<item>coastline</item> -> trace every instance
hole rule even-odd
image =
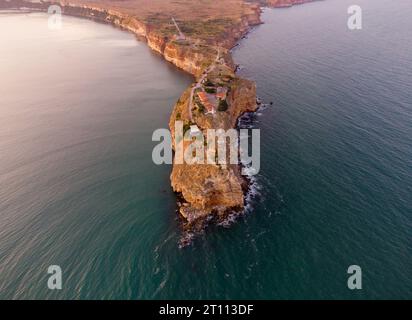
[[[238,23],[226,32],[228,36],[223,39],[212,39],[211,43],[194,38],[186,41],[181,41],[169,36],[164,36],[151,26],[126,13],[101,6],[82,4],[81,0],[74,4],[61,1],[39,2],[28,2],[21,0],[12,0],[4,4],[12,8],[18,9],[27,8],[47,12],[48,7],[53,4],[61,6],[63,14],[80,17],[111,24],[134,34],[141,40],[145,40],[152,50],[162,55],[164,59],[179,68],[194,76],[196,82],[187,89],[173,108],[169,124],[173,137],[176,120],[183,121],[186,126],[195,125],[203,132],[209,129],[222,129],[226,130],[237,128],[240,117],[247,112],[255,112],[258,107],[255,83],[249,80],[243,79],[236,74],[237,68],[232,59],[231,51],[250,31],[253,27],[262,23],[261,18],[262,9],[259,4],[248,4],[248,14],[242,17]],[[223,167],[219,165],[198,165],[178,164],[174,163],[170,179],[172,187],[178,197],[179,212],[185,221],[185,229],[201,228],[212,219],[221,221],[237,212],[244,212],[247,196],[251,183],[247,178],[241,175],[241,165],[229,165]],[[225,112],[218,112],[212,116],[197,111],[194,118],[192,114],[192,105],[194,86],[199,84],[202,78],[215,83],[222,83],[228,94],[226,98],[229,106]],[[304,3],[312,0],[290,0],[294,3]],[[284,7],[284,1],[274,5]],[[176,145],[174,140],[172,149],[176,150]],[[271,5],[269,0],[266,5]]]
[[[201,230],[186,228],[187,221],[179,212],[176,202],[186,203],[170,189],[171,165],[156,165],[151,158],[153,147],[162,143],[151,139],[154,131],[167,126],[174,104],[195,79],[187,73],[175,68],[127,30],[91,19],[62,16],[62,30],[48,29],[49,14],[36,10],[0,10],[0,22],[3,31],[1,60],[3,97],[0,146],[5,152],[0,160],[2,181],[0,242],[2,246],[0,299],[129,300],[186,300],[265,299],[269,300],[330,299],[402,299],[412,295],[412,275],[409,271],[412,216],[412,127],[410,123],[412,116],[412,77],[411,43],[401,41],[412,37],[412,8],[406,1],[394,6],[389,2],[361,2],[363,12],[382,13],[368,16],[368,27],[361,31],[350,31],[341,22],[351,1],[342,3],[316,2],[287,9],[264,8],[261,17],[264,24],[254,27],[230,54],[239,68],[237,75],[257,82],[257,95],[263,102],[257,112],[244,114],[237,122],[238,129],[261,130],[261,171],[250,180],[243,213],[231,213],[220,221],[213,219]],[[363,269],[364,290],[349,290],[347,268],[354,263]],[[48,265],[62,266],[63,290],[47,290]],[[389,15],[398,19],[382,24],[382,17]]]

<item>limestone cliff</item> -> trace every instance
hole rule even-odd
[[[190,224],[201,221],[213,215],[218,218],[224,217],[229,213],[242,210],[244,206],[244,193],[247,188],[247,183],[240,173],[240,168],[237,164],[224,166],[217,164],[185,164],[174,164],[171,176],[173,190],[181,194],[183,199],[180,209],[180,213]],[[237,77],[231,67],[224,63],[207,73],[207,80],[214,83],[226,81],[225,85],[229,93],[227,97],[228,107],[226,111],[219,111],[214,114],[206,114],[195,107],[190,112],[190,102],[192,87],[185,91],[175,106],[171,116],[169,125],[173,137],[175,133],[175,121],[179,120],[187,124],[195,125],[206,135],[206,129],[222,129],[227,130],[235,127],[239,116],[246,112],[256,111],[256,88],[254,82]],[[173,140],[173,147],[176,148],[176,141]]]

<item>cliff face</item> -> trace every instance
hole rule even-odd
[[[196,77],[200,75],[204,69],[206,69],[211,62],[213,58],[212,54],[209,47],[201,45],[193,45],[185,43],[180,43],[172,41],[167,44],[163,52],[164,58],[178,67],[195,76]]]
[[[255,4],[250,6],[248,14],[244,15],[241,19],[240,23],[236,25],[232,28],[226,32],[223,38],[218,39],[218,44],[223,47],[229,49],[235,46],[242,37],[249,31],[251,27],[257,25],[262,24],[261,17],[261,11],[260,6]]]
[[[244,206],[244,193],[247,188],[247,183],[240,173],[239,165],[199,164],[178,164],[174,163],[171,178],[173,190],[181,194],[183,199],[180,208],[180,212],[190,225],[207,219],[213,215],[219,219],[224,217],[229,213],[242,210]],[[209,82],[222,82],[222,78],[230,79],[225,85],[229,93],[227,97],[228,107],[227,111],[218,111],[213,115],[194,109],[190,112],[190,101],[192,88],[188,88],[176,104],[172,113],[169,124],[173,138],[175,133],[175,124],[178,119],[186,124],[196,125],[203,133],[206,138],[206,129],[222,129],[227,130],[236,127],[237,120],[242,113],[255,111],[257,107],[256,102],[256,85],[251,81],[239,78],[234,74],[233,69],[225,63],[220,65],[206,75]],[[176,151],[176,141],[173,140],[173,146]]]
[[[154,22],[149,19],[141,19],[133,14],[133,10],[128,7],[123,8],[121,7],[114,9],[106,1],[100,2],[87,0],[59,1],[52,0],[44,2],[30,2],[22,0],[12,0],[0,3],[0,8],[15,8],[26,7],[46,11],[51,4],[58,4],[62,9],[63,14],[89,18],[97,21],[109,23],[132,32],[140,38],[146,41],[149,47],[163,56],[168,61],[196,77],[213,62],[215,51],[212,47],[219,46],[228,49],[232,48],[243,35],[248,31],[251,26],[261,23],[260,18],[260,9],[258,5],[250,4],[243,9],[243,13],[237,22],[236,20],[225,27],[225,31],[216,37],[201,35],[197,38],[190,38],[186,41],[175,41],[176,31],[172,25],[172,33],[164,26],[165,22],[158,23]],[[166,19],[170,25],[170,15]],[[227,62],[234,64],[229,61],[231,57],[227,57]]]

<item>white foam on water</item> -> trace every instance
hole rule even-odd
[[[248,214],[252,213],[257,199],[261,198],[261,187],[258,181],[258,176],[254,174],[254,169],[249,166],[242,163],[242,168],[246,174],[246,177],[248,181],[248,189],[245,195],[245,206],[243,210],[228,214],[223,220],[218,222],[217,226],[228,228],[232,226],[239,218]],[[240,129],[255,129],[257,123],[256,116],[262,115],[262,112],[257,112],[258,111],[264,111],[267,107],[267,105],[262,103],[255,112],[249,112],[244,114],[238,119],[237,126]],[[205,224],[203,229],[198,231],[184,231],[179,241],[178,245],[180,249],[190,246],[198,235],[203,234],[210,220],[205,223]]]

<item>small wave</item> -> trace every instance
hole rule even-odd
[[[118,40],[112,39],[114,40],[108,40],[102,41],[102,43],[104,46],[115,47],[135,47],[139,45],[137,41],[133,39],[134,40]]]
[[[181,237],[180,238],[178,244],[179,249],[181,249],[190,246],[193,242],[194,239],[196,235],[194,232],[191,232],[185,231]]]
[[[258,179],[255,175],[247,176],[249,184],[248,189],[245,194],[245,206],[243,210],[239,211],[235,211],[228,214],[222,219],[218,218],[219,219],[216,223],[217,227],[229,228],[235,223],[237,222],[239,218],[252,213],[257,200],[261,198],[261,186]],[[183,231],[178,243],[179,250],[185,248],[193,244],[194,240],[201,235],[204,234],[207,227],[212,221],[216,221],[215,217],[211,216],[205,221],[201,225],[201,227],[197,227],[194,231],[193,229]]]

